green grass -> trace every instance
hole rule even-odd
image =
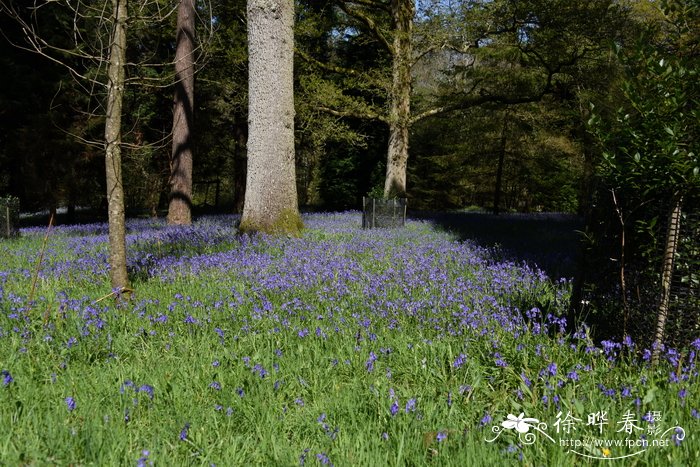
[[[33,270],[41,243],[40,233],[25,233],[22,239],[2,244],[3,257],[9,257],[0,284],[0,370],[8,370],[14,381],[0,386],[0,465],[135,465],[141,461],[148,465],[320,465],[327,459],[335,465],[693,465],[700,454],[696,358],[686,353],[653,369],[624,346],[611,361],[584,336],[566,337],[546,317],[520,318],[535,302],[550,303],[550,312],[562,314],[569,284],[530,276],[513,264],[502,267],[490,260],[467,262],[453,238],[428,224],[410,223],[404,231],[375,233],[333,228],[307,221],[309,228],[300,239],[262,239],[249,250],[270,256],[264,271],[280,275],[282,286],[298,279],[292,272],[313,254],[329,256],[340,265],[335,276],[286,288],[261,288],[238,266],[164,278],[146,274],[135,283],[136,294],[129,304],[97,299],[105,295],[105,279],[66,274],[41,280],[32,309],[26,308]],[[536,418],[548,424],[546,433],[558,440],[554,423],[569,412],[582,421],[568,438],[582,439],[597,432],[585,423],[590,412],[607,411],[609,424],[597,438],[625,440],[618,424],[629,410],[645,434],[651,425],[640,418],[649,411],[660,412],[664,429],[682,425],[687,436],[678,446],[652,447],[638,455],[618,460],[597,460],[577,455],[539,435],[533,445],[524,444],[513,430],[504,430],[495,442],[493,429],[510,414]],[[71,235],[57,231],[51,238],[45,266],[74,258]],[[477,313],[479,326],[459,325],[464,306]],[[338,276],[353,266],[362,273],[344,283]],[[413,277],[434,266],[435,282]],[[210,244],[206,253],[191,246],[183,256],[217,253]],[[633,449],[612,448],[611,457],[629,456]],[[498,287],[509,276],[520,278],[518,286]],[[431,254],[400,256],[402,251],[422,252],[432,243]],[[499,322],[500,312],[511,310],[515,319]],[[247,248],[232,236],[227,248]],[[89,321],[91,310],[99,314],[103,324]],[[381,283],[384,289],[370,293],[372,280]],[[556,374],[546,373],[552,362],[557,364]],[[67,397],[74,399],[76,409],[69,411]],[[600,449],[581,452],[602,457]],[[616,392],[606,396],[600,385]],[[97,244],[90,255],[103,250]]]

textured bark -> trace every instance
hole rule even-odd
[[[177,21],[175,66],[176,76],[173,115],[173,137],[170,167],[171,171],[168,219],[169,224],[187,225],[191,223],[192,191],[192,169],[193,165],[192,140],[194,93],[194,65],[195,9],[194,0],[180,0]]]
[[[110,277],[112,288],[122,290],[128,287],[128,279],[126,265],[125,221],[124,196],[122,181],[121,152],[121,130],[122,102],[124,90],[125,74],[127,0],[112,0],[113,10],[113,31],[110,49],[108,72],[108,90],[105,125],[105,140],[106,148],[105,155],[109,234],[109,255]]]
[[[664,252],[661,282],[662,294],[658,310],[654,342],[652,356],[652,365],[658,363],[661,347],[664,341],[665,333],[665,326],[669,310],[671,286],[674,258],[677,251],[681,225],[681,213],[682,199],[679,198],[675,203],[667,222],[667,230],[665,247]]]
[[[244,208],[240,226],[241,231],[256,231],[297,234],[302,226],[298,206],[295,170],[294,132],[293,64],[294,42],[293,28],[294,20],[294,0],[248,0],[249,95],[248,134],[247,148],[248,164]]]
[[[409,144],[409,131],[411,120],[410,108],[412,83],[411,71],[412,49],[412,33],[413,19],[415,12],[415,4],[413,0],[392,0],[391,7],[394,36],[390,52],[393,56],[392,77],[392,86],[390,98],[389,135],[389,142],[387,158],[387,166],[384,190],[385,197],[405,197],[406,191],[406,178]]]

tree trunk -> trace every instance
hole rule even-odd
[[[248,0],[249,93],[248,134],[247,151],[248,161],[245,199],[240,228],[243,232],[257,231],[276,233],[298,234],[302,226],[298,205],[295,170],[294,125],[293,61],[294,47],[294,0]]]
[[[128,279],[126,265],[125,218],[121,160],[121,129],[122,103],[125,81],[125,73],[127,0],[112,0],[114,21],[112,41],[110,47],[108,74],[108,90],[105,125],[105,142],[106,148],[105,155],[109,235],[109,257],[110,277],[112,289],[122,290],[128,287]]]
[[[678,198],[675,203],[667,221],[667,230],[663,261],[661,287],[661,301],[659,305],[652,356],[652,364],[655,365],[658,361],[665,334],[665,326],[669,309],[671,286],[674,258],[677,250],[681,224],[681,214],[682,198]]]
[[[410,111],[411,88],[412,82],[411,71],[412,49],[412,30],[415,5],[413,0],[392,0],[391,5],[394,36],[392,46],[393,63],[392,70],[392,87],[390,96],[389,139],[386,174],[384,192],[384,197],[406,197],[406,178],[409,143]]]
[[[167,219],[169,224],[186,225],[191,224],[192,190],[192,170],[193,165],[192,144],[193,113],[194,97],[194,60],[195,12],[194,0],[180,0],[177,21],[175,66],[176,76],[174,100],[173,129],[173,137],[171,158],[170,195],[169,210]]]
[[[507,134],[508,112],[507,109],[504,113],[502,130],[500,139],[499,148],[496,177],[494,191],[494,198],[493,213],[497,215],[500,213],[500,205],[502,190],[502,181],[507,145]]]
[[[234,213],[243,213],[245,197],[247,170],[247,136],[246,127],[242,124],[234,124],[234,131],[235,144],[234,155]]]

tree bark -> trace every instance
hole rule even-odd
[[[412,79],[411,75],[413,18],[415,13],[415,4],[413,0],[392,0],[391,7],[394,36],[391,49],[392,56],[392,86],[389,98],[390,104],[389,129],[389,141],[387,157],[387,165],[384,192],[384,197],[406,197],[406,178],[409,143],[409,133],[411,117],[411,99]]]
[[[667,230],[663,261],[661,281],[661,299],[658,310],[655,334],[652,355],[652,365],[658,363],[661,347],[664,341],[665,333],[665,326],[669,310],[672,277],[674,258],[677,251],[681,225],[681,216],[682,198],[678,198],[675,202],[667,222]]]
[[[113,31],[110,49],[108,72],[108,90],[105,125],[105,142],[106,148],[105,155],[109,235],[109,257],[110,277],[112,289],[121,291],[129,287],[126,264],[125,216],[121,158],[121,129],[122,103],[125,81],[126,32],[127,10],[127,0],[112,0],[113,10]]]
[[[194,91],[194,63],[195,9],[194,0],[180,0],[177,21],[175,66],[176,76],[174,99],[173,128],[173,140],[172,144],[169,207],[167,220],[169,224],[186,225],[191,224],[192,192],[192,177],[193,165],[192,142]]]
[[[234,124],[234,131],[235,147],[233,156],[234,158],[234,213],[243,213],[245,197],[247,172],[247,127],[243,124]]]
[[[260,231],[270,233],[298,234],[302,226],[298,205],[295,168],[294,130],[293,56],[294,52],[294,0],[248,0],[249,93],[248,134],[247,150],[248,160],[246,189],[243,213],[239,229],[243,232]]]
[[[507,133],[508,111],[507,108],[504,112],[502,129],[500,138],[495,185],[494,192],[494,198],[493,213],[497,215],[500,214],[500,209],[502,190],[502,183],[504,166],[507,147]]]

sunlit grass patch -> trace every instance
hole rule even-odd
[[[670,446],[652,448],[627,460],[641,464],[688,463],[700,453],[695,435],[700,405],[697,387],[696,349],[666,349],[664,363],[651,369],[632,341],[593,343],[583,327],[575,336],[564,335],[564,320],[570,285],[567,280],[552,280],[535,266],[495,260],[487,249],[437,230],[428,222],[410,221],[404,230],[362,231],[358,213],[308,215],[302,238],[237,236],[231,217],[205,218],[190,228],[171,229],[159,222],[133,223],[130,228],[130,264],[139,266],[131,302],[118,304],[104,297],[108,292],[106,270],[84,266],[104,262],[104,237],[65,227],[51,232],[34,303],[27,303],[43,232],[24,232],[21,240],[1,244],[8,254],[17,253],[0,274],[0,428],[0,459],[11,464],[208,464],[463,465],[590,463],[589,459],[541,437],[529,446],[509,430],[492,443],[493,431],[511,413],[548,423],[548,434],[554,438],[555,422],[567,413],[579,420],[578,435],[595,434],[587,423],[590,413],[606,411],[609,423],[597,438],[620,438],[618,422],[629,413],[636,421],[635,437],[665,435]],[[651,434],[651,427],[684,427],[687,437],[679,441],[675,432]],[[609,447],[611,457],[629,454],[630,448]],[[648,413],[663,415],[663,420],[649,421]]]

